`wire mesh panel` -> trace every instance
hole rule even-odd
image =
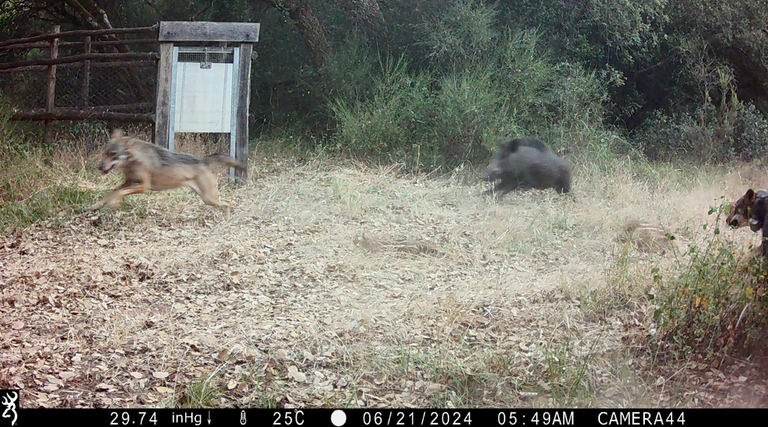
[[[225,63],[232,64],[234,61],[234,48],[208,47],[187,47],[179,46],[178,59],[178,63],[196,63],[201,65],[201,67],[206,67],[206,64],[219,63]]]
[[[46,105],[45,95],[46,91],[46,71],[26,71],[28,72],[10,73],[4,73],[0,78],[1,85],[0,87],[13,106],[21,110],[29,110],[39,108],[44,108]]]
[[[92,112],[105,112],[135,114],[144,114],[144,118],[138,121],[146,121],[146,115],[154,112],[157,68],[157,43],[150,39],[138,39],[139,34],[151,33],[151,28],[115,30],[132,34],[121,34],[120,40],[115,40],[115,36],[101,34],[90,37],[77,36],[64,33],[58,38],[57,58],[52,105],[47,105],[46,99],[50,66],[41,64],[52,61],[52,44],[50,40],[30,42],[17,38],[18,44],[8,43],[0,49],[0,91],[7,97],[16,112],[28,112],[27,116],[31,117],[35,111],[51,108],[53,112],[52,119],[56,120],[57,114],[73,119],[91,117]],[[71,56],[80,56],[77,61],[67,61]],[[88,111],[83,114],[72,114],[71,111]],[[121,58],[113,59],[117,55]]]
[[[95,63],[91,62],[87,82],[83,66],[63,68],[57,71],[56,94],[55,106],[73,108],[93,108],[129,112],[142,112],[151,113],[154,109],[154,88],[156,77],[156,66],[151,62],[115,65],[110,63]]]
[[[88,78],[86,82],[82,64],[77,67],[57,66],[55,97],[54,106],[65,108],[87,108],[100,107],[100,109],[151,113],[154,109],[154,89],[156,77],[156,65],[150,61],[146,63],[115,66],[108,63],[104,64],[98,63],[91,64]],[[31,70],[12,74],[8,73],[0,78],[0,88],[18,109],[26,109],[45,108],[45,101],[47,70]]]

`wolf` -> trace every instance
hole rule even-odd
[[[768,190],[759,190],[756,192],[750,188],[744,195],[735,202],[731,204],[729,214],[726,218],[726,223],[733,228],[739,228],[748,225],[753,232],[761,231],[762,237],[762,242],[760,250],[763,257],[768,257],[768,223],[765,218],[768,214]]]
[[[571,183],[572,165],[568,160],[556,155],[541,141],[529,138],[518,138],[513,140],[501,139],[497,151],[486,170],[485,179],[494,183],[493,189],[487,190],[484,194],[500,193],[500,197],[515,189],[542,189],[553,188],[559,193],[568,193],[571,189]]]
[[[237,160],[229,156],[216,154],[201,158],[185,153],[175,153],[157,145],[146,142],[134,137],[127,136],[120,130],[115,130],[104,150],[98,169],[105,175],[115,169],[121,169],[126,179],[121,186],[108,194],[88,209],[96,210],[106,205],[113,209],[125,195],[144,193],[150,190],[157,191],[172,189],[184,186],[192,188],[206,204],[223,208],[229,213],[229,203],[220,199],[218,194],[216,177],[209,167],[214,164],[221,164],[240,169],[244,166]]]
[[[768,223],[765,218],[768,214],[768,191],[764,190],[760,190],[755,193],[754,201],[751,210],[751,215],[748,222],[751,230],[755,232],[761,231],[762,237],[760,251],[763,257],[768,257]]]
[[[744,195],[735,202],[731,204],[728,216],[726,218],[726,223],[733,228],[739,228],[748,225],[749,220],[752,216],[752,209],[754,205],[756,197],[756,194],[754,190],[749,188]],[[766,190],[758,190],[762,192]]]

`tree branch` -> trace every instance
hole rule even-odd
[[[212,7],[214,0],[211,0],[208,5],[204,7],[199,11],[192,16],[190,20],[194,21],[197,20],[198,17],[207,11]]]
[[[146,5],[148,6],[155,11],[155,12],[161,19],[166,21],[171,20],[164,12],[160,11],[158,7],[153,3],[149,0],[145,0]]]

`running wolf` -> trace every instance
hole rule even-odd
[[[216,154],[201,158],[185,153],[174,153],[162,147],[123,134],[122,130],[115,130],[104,150],[99,169],[104,175],[116,168],[121,169],[125,177],[125,182],[118,188],[106,195],[98,202],[91,206],[88,210],[96,210],[106,205],[113,209],[125,195],[144,193],[149,190],[158,191],[172,189],[186,185],[191,188],[209,205],[221,207],[229,212],[229,203],[220,199],[218,194],[216,177],[210,169],[211,165],[217,163],[241,169],[243,165],[232,157]]]

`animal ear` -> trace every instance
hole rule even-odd
[[[513,140],[506,138],[500,138],[499,141],[499,150],[502,151],[509,152],[513,152],[517,150],[519,144],[517,140]]]
[[[116,129],[112,132],[111,137],[113,139],[119,138],[124,136],[124,132],[120,129]]]
[[[122,140],[124,145],[125,149],[130,152],[138,145],[137,143],[137,139],[135,138],[126,138]]]
[[[750,187],[745,194],[745,200],[750,201],[754,201],[755,197],[755,192]]]

